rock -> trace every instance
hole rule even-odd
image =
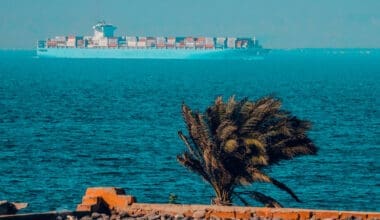
[[[182,220],[184,217],[184,215],[182,214],[178,214],[174,216],[174,219],[178,220]]]
[[[151,214],[145,217],[149,218],[147,219],[150,220],[157,220],[161,219],[161,216],[156,214]]]
[[[77,218],[76,217],[71,215],[67,215],[66,218],[66,220],[77,220]]]
[[[104,213],[103,213],[100,215],[104,218],[109,218],[110,216]]]
[[[86,215],[87,216],[83,216],[80,220],[92,220],[92,218],[90,216]]]
[[[93,212],[91,215],[91,216],[93,219],[97,219],[97,218],[101,217],[101,214],[96,212]]]
[[[17,211],[24,208],[28,206],[28,204],[26,203],[14,203],[10,202],[3,200],[5,201],[0,201],[0,215],[13,214],[17,213]]]
[[[121,212],[118,214],[120,217],[121,218],[125,218],[130,216],[128,212]]]
[[[0,201],[0,215],[13,214],[15,214],[17,211],[16,207],[11,203],[7,201]]]
[[[117,214],[112,214],[110,218],[110,220],[121,220],[121,216]]]
[[[97,218],[100,219],[105,220],[109,220],[110,218],[111,217],[106,214],[101,214],[101,217]]]
[[[199,210],[195,211],[192,215],[193,218],[199,218],[197,219],[201,218],[204,218],[206,214],[205,210]]]
[[[161,220],[165,220],[172,219],[172,217],[171,216],[167,214],[163,214],[162,216],[161,214]]]
[[[27,207],[28,205],[28,203],[14,203],[13,201],[13,203],[15,206],[17,210],[23,209]]]

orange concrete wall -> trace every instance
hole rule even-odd
[[[82,200],[82,203],[77,206],[77,211],[92,211],[100,207],[103,202],[111,209],[117,210],[121,210],[125,207],[127,207],[133,203],[136,202],[134,197],[126,195],[124,190],[120,188],[110,187],[97,187],[93,188],[88,188],[85,195]]]
[[[179,214],[185,216],[198,218],[234,219],[248,219],[252,217],[257,217],[289,220],[318,219],[360,219],[364,220],[367,219],[380,220],[380,212],[363,212],[322,210],[300,209],[278,208],[242,207],[236,206],[222,206],[200,205],[188,205],[166,204],[158,204],[136,203],[136,199],[132,196],[126,195],[123,189],[111,187],[100,187],[96,188],[88,188],[81,204],[78,204],[77,211],[95,211],[103,203],[108,206],[110,210],[112,210],[127,212],[133,214],[145,214],[155,212],[175,215]]]

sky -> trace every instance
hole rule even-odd
[[[380,48],[380,0],[190,0],[65,0],[0,0],[0,48],[34,48],[37,40],[60,35],[92,35],[92,26],[99,20],[104,20],[117,26],[116,35],[159,36],[234,36],[248,37],[256,36],[266,48]]]

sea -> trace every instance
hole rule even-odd
[[[288,185],[303,202],[297,203],[286,193],[267,183],[256,183],[237,190],[257,190],[276,199],[285,207],[371,211],[380,211],[380,49],[296,49],[292,50],[273,50],[262,59],[250,60],[149,60],[78,59],[39,59],[33,50],[0,50],[0,200],[27,202],[30,206],[21,212],[36,212],[74,210],[88,187],[107,186],[120,187],[143,203],[168,203],[170,194],[177,195],[175,202],[182,204],[209,204],[213,196],[212,188],[198,176],[180,165],[175,157],[186,149],[177,135],[178,130],[187,133],[181,113],[181,104],[185,103],[195,110],[203,111],[220,95],[226,100],[233,95],[238,99],[246,97],[252,101],[269,94],[282,99],[284,109],[290,111],[299,118],[311,121],[313,126],[308,135],[320,149],[316,156],[303,156],[290,161],[284,161],[266,170],[270,176]],[[253,206],[262,206],[258,202],[251,201]]]

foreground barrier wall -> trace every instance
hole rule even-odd
[[[137,203],[135,197],[128,195],[126,195],[123,189],[111,187],[99,187],[97,188],[88,188],[81,204],[78,204],[77,211],[81,211],[98,212],[110,210],[114,210],[120,212],[125,212],[133,215],[154,213],[176,215],[187,217],[213,219],[248,219],[254,217],[273,219],[281,219],[286,220],[301,219],[299,220],[308,219],[366,219],[376,219],[380,220],[380,213],[378,212],[335,211],[302,209],[278,208],[241,207],[237,206],[222,206],[200,205],[188,205],[166,204],[157,204]]]

